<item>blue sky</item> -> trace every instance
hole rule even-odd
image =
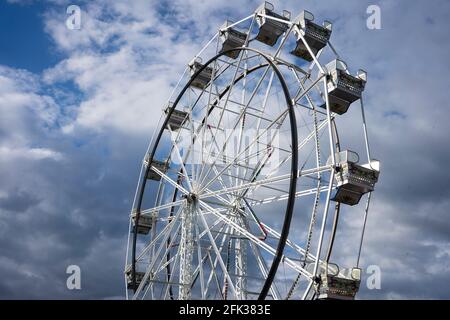
[[[259,5],[259,1],[215,1],[201,2],[192,0],[160,1],[16,1],[0,1],[0,204],[0,298],[121,298],[123,294],[122,274],[128,224],[127,217],[139,171],[139,165],[163,104],[187,63],[227,17],[237,20],[248,15]],[[307,1],[274,1],[277,8],[297,13],[304,9],[312,11],[319,20],[328,19],[334,22],[333,42],[353,70],[363,67],[369,74],[366,101],[372,147],[376,157],[382,160],[382,172],[369,219],[362,262],[364,266],[377,263],[383,271],[381,291],[362,289],[361,298],[450,298],[450,292],[446,285],[450,280],[450,201],[449,174],[446,168],[450,155],[448,147],[449,127],[449,68],[450,44],[448,35],[450,8],[449,1],[405,1],[313,0]],[[83,290],[67,291],[65,267],[77,263],[83,270]],[[82,30],[68,30],[65,25],[67,4],[79,4],[83,11]],[[371,3],[381,7],[382,30],[366,29],[366,8]],[[354,143],[354,132],[346,132],[342,138],[350,145]],[[358,229],[351,216],[343,218],[345,226]],[[349,116],[341,125],[350,127],[355,119]],[[340,239],[348,244],[354,239]]]
[[[2,1],[0,4],[0,36],[3,41],[0,47],[0,59],[4,65],[16,68],[22,68],[34,72],[40,72],[56,63],[60,57],[56,53],[52,48],[51,36],[43,32],[44,24],[42,17],[46,7],[44,3],[34,3],[27,5],[12,5],[7,2]],[[19,39],[27,39],[23,42]]]

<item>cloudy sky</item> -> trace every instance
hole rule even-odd
[[[164,102],[188,62],[228,16],[235,20],[249,15],[260,3],[256,1],[181,0],[165,1],[65,1],[1,0],[0,8],[0,298],[122,298],[124,294],[122,274],[128,228],[128,214],[139,172],[140,163]],[[450,40],[448,35],[450,4],[447,0],[427,1],[290,0],[274,2],[277,8],[290,10],[295,14],[306,8],[322,19],[334,21],[333,42],[345,60],[368,71],[369,81],[366,90],[366,109],[374,156],[382,161],[382,173],[371,207],[362,259],[363,268],[375,264],[382,268],[381,290],[368,290],[363,284],[359,298],[450,298],[450,174],[445,165],[450,159],[449,140]],[[72,264],[80,265],[82,272],[82,291],[66,289],[66,267]],[[82,10],[82,30],[69,30],[66,26],[68,4],[78,4]],[[376,3],[381,9],[381,30],[368,30],[366,7]],[[345,217],[344,224],[357,228],[351,217]]]

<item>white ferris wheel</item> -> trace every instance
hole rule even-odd
[[[265,2],[251,15],[235,23],[227,21],[188,65],[162,112],[162,116],[145,155],[131,213],[125,270],[126,296],[132,299],[353,299],[359,288],[361,277],[359,259],[371,194],[379,175],[379,161],[371,159],[362,95],[368,76],[362,69],[353,75],[330,42],[333,26],[328,20],[319,25],[309,11],[303,11],[293,20],[288,10],[277,14],[272,4]],[[360,243],[346,261],[356,260],[356,264],[340,267],[331,261],[340,214],[347,211],[361,221]],[[346,149],[338,133],[359,132],[354,128],[361,128],[361,134],[350,134],[354,140],[360,140],[365,160],[361,160],[357,153]],[[339,121],[353,113],[360,113],[349,123],[339,126]]]

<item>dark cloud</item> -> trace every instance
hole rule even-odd
[[[0,207],[5,210],[10,211],[17,213],[23,212],[27,210],[31,207],[36,205],[41,201],[35,197],[27,192],[22,190],[15,190],[4,198],[0,199]]]

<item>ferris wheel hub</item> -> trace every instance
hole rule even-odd
[[[191,192],[187,194],[182,197],[185,198],[189,204],[195,203],[198,202],[198,194]]]

